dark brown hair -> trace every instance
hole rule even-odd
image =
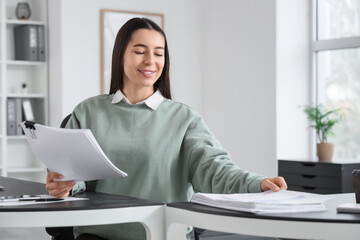
[[[154,30],[162,34],[165,40],[165,49],[164,53],[165,61],[162,73],[158,80],[154,83],[154,90],[158,89],[165,98],[171,99],[170,83],[169,68],[170,62],[166,36],[163,30],[155,23],[149,19],[145,18],[132,18],[123,25],[118,32],[115,41],[113,50],[112,61],[111,82],[109,94],[113,94],[118,90],[122,90],[123,88],[124,64],[123,59],[126,48],[128,44],[131,39],[132,34],[137,30],[142,29]]]

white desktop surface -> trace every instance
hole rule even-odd
[[[296,239],[316,239],[343,240],[360,239],[360,214],[350,213],[336,213],[336,207],[341,204],[349,202],[355,202],[354,194],[334,194],[334,198],[326,202],[327,211],[314,213],[280,214],[267,214],[259,215],[220,209],[189,203],[171,203],[166,206],[154,201],[97,193],[86,192],[79,196],[89,197],[90,201],[63,202],[12,207],[0,207],[0,228],[17,227],[51,227],[93,225],[134,222],[139,222],[143,224],[147,232],[147,240],[184,240],[186,226],[193,226],[199,228],[232,233],[259,236]],[[0,195],[17,194],[39,194],[46,193],[43,184],[31,183],[24,183],[18,180],[0,177],[0,185],[4,186],[5,191],[0,191]]]
[[[148,240],[160,240],[165,239],[164,234],[165,231],[164,226],[164,206],[142,206],[138,207],[116,208],[94,210],[85,210],[65,211],[61,210],[57,211],[30,211],[22,212],[24,211],[10,212],[0,212],[0,228],[21,227],[48,227],[71,226],[97,225],[106,224],[126,223],[131,222],[138,222],[142,223],[146,230]]]
[[[58,202],[42,204],[28,205],[5,207],[0,207],[0,228],[35,227],[55,227],[78,226],[109,224],[135,222],[140,222],[146,229],[148,240],[165,240],[165,223],[164,219],[165,213],[165,205],[154,201],[132,198],[128,197],[89,192],[84,192],[78,196],[89,198],[89,200]],[[44,184],[29,182],[10,178],[0,177],[0,185],[4,186],[4,191],[0,192],[1,196],[25,194],[40,194],[47,193]]]
[[[345,239],[349,240],[354,239],[360,239],[360,214],[348,214],[336,213],[336,207],[338,204],[350,201],[355,201],[353,195],[355,194],[333,194],[337,198],[328,201],[327,206],[328,210],[324,212],[314,213],[282,214],[258,215],[247,213],[239,213],[232,211],[210,208],[199,205],[193,205],[190,203],[178,204],[169,204],[166,209],[166,219],[167,239],[176,240],[182,240],[180,232],[183,231],[185,226],[193,226],[199,228],[231,233],[268,237],[296,239],[323,239],[336,240]]]

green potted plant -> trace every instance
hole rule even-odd
[[[335,124],[342,120],[341,108],[330,110],[326,110],[324,105],[320,104],[314,106],[310,105],[303,106],[303,110],[306,114],[308,119],[311,123],[310,127],[316,129],[317,145],[317,154],[320,161],[331,161],[333,155],[334,149],[334,144],[327,142],[328,136],[333,134],[332,129]]]

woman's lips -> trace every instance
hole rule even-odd
[[[147,70],[139,70],[139,71],[143,76],[148,77],[152,77],[155,73],[157,71]]]

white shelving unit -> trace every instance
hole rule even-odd
[[[35,122],[43,124],[48,124],[48,66],[47,61],[48,57],[47,30],[47,0],[0,0],[0,104],[0,137],[1,141],[0,148],[0,165],[1,175],[16,178],[44,182],[46,174],[46,168],[34,155],[30,149],[24,135],[15,135],[9,136],[7,129],[8,120],[7,103],[9,99],[25,99],[31,102],[33,113],[35,118]],[[44,26],[45,38],[45,61],[31,61],[15,60],[14,28],[21,25],[31,25]],[[15,11],[18,2],[28,2],[31,10],[31,17],[27,20],[17,20]],[[26,83],[26,92],[21,86]]]

